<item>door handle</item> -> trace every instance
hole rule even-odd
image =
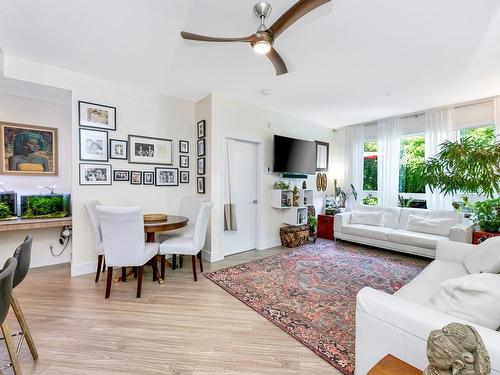
[[[252,202],[253,204],[257,204],[259,202],[257,200],[253,200]]]

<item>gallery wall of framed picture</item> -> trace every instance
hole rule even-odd
[[[205,188],[206,161],[207,150],[206,149],[206,120],[202,120],[196,123],[197,141],[196,145],[197,151],[197,169],[196,190],[198,194],[205,194],[206,189]]]

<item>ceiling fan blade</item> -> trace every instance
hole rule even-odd
[[[212,37],[200,35],[182,31],[181,34],[182,38],[189,40],[201,41],[206,42],[251,42],[257,39],[255,35],[251,35],[247,37],[235,38],[226,38]]]
[[[277,76],[288,73],[288,70],[284,61],[277,51],[273,48],[271,48],[271,49],[266,55],[275,67],[276,73]]]
[[[273,34],[275,39],[277,37],[290,26],[305,15],[311,11],[325,4],[332,0],[300,0],[294,5],[279,18],[269,29]]]

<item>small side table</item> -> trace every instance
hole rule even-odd
[[[490,232],[479,230],[475,230],[473,233],[473,242],[471,242],[475,245],[477,245],[480,239],[484,237],[488,238],[493,237],[500,236],[500,233],[498,232]]]
[[[380,361],[369,371],[367,375],[422,375],[423,372],[401,360],[389,354],[387,355]]]
[[[317,236],[320,238],[334,240],[334,216],[332,215],[318,215],[318,223]]]

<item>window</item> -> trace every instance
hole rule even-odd
[[[376,193],[378,189],[378,141],[368,141],[364,143],[364,159],[363,182],[363,204],[368,205],[378,205],[378,200],[376,196]]]
[[[494,124],[489,126],[478,127],[464,128],[459,130],[459,136],[460,140],[467,138],[471,138],[476,141],[483,145],[493,144],[495,141],[495,128]]]
[[[399,192],[401,193],[399,197],[400,206],[405,207],[425,208],[425,181],[423,173],[423,168],[425,160],[425,138],[423,134],[407,136],[401,137],[400,163],[399,180]]]

